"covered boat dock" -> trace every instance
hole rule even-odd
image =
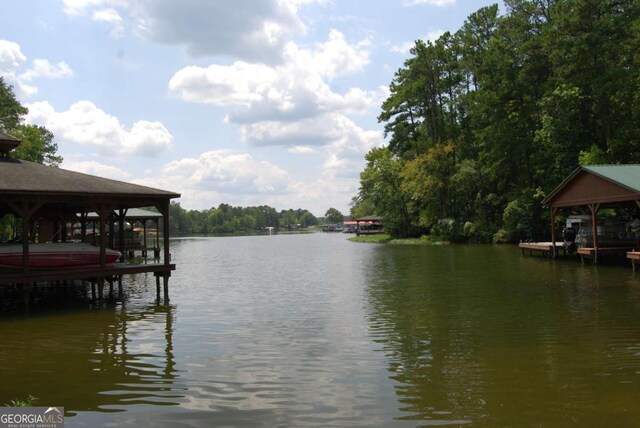
[[[160,298],[160,279],[164,280],[164,300],[168,303],[168,284],[171,273],[175,268],[170,259],[169,236],[169,208],[171,199],[178,198],[179,194],[172,192],[94,176],[35,163],[11,158],[10,152],[19,145],[20,141],[0,132],[0,219],[9,214],[15,217],[20,235],[16,237],[23,247],[21,268],[0,268],[0,286],[22,286],[28,303],[31,286],[35,283],[59,281],[86,280],[91,282],[94,295],[96,284],[98,288],[98,299],[102,299],[105,282],[121,284],[122,275],[146,272],[152,272],[156,277],[157,294]],[[79,241],[87,242],[87,225],[90,213],[94,213],[97,218],[97,239],[95,243],[100,249],[99,263],[91,267],[56,269],[35,269],[29,265],[29,244],[40,242],[66,242],[69,236],[67,225],[71,223],[81,223]],[[158,236],[159,258],[153,263],[136,265],[123,263],[125,251],[125,221],[129,210],[153,206],[158,212],[157,222],[162,221],[162,237]],[[106,250],[109,246],[123,254],[120,263],[106,264]],[[113,232],[115,223],[118,227],[117,237]]]
[[[384,233],[383,222],[383,217],[377,216],[365,216],[355,220],[356,224],[356,236],[364,235],[368,235],[379,234]]]
[[[634,232],[630,239],[620,239],[618,244],[603,243],[600,231],[598,213],[605,208],[613,208],[625,210],[629,215],[637,217],[640,206],[640,165],[592,165],[579,167],[552,191],[542,202],[551,209],[551,242],[557,242],[556,220],[560,211],[565,210],[569,212],[576,210],[589,213],[591,221],[591,245],[582,247],[577,250],[583,262],[585,258],[591,258],[596,265],[602,256],[607,255],[625,256],[632,260],[638,259],[638,235]],[[552,244],[553,257],[557,255],[557,246]]]
[[[140,252],[142,257],[147,257],[147,253],[151,250],[154,254],[154,258],[159,258],[160,254],[160,247],[159,243],[160,235],[160,223],[163,217],[161,213],[147,209],[135,208],[131,208],[127,210],[125,217],[125,222],[132,226],[128,229],[125,225],[125,233],[123,251],[124,257],[134,257],[136,252]],[[87,215],[87,221],[91,223],[91,227],[89,228],[94,236],[97,236],[97,228],[99,224],[99,217],[97,213],[92,212]],[[140,225],[139,230],[136,230],[136,225]],[[111,239],[112,245],[115,246],[113,239]]]

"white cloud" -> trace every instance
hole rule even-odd
[[[330,207],[336,207],[344,213],[348,212],[347,204],[358,190],[358,180],[341,174],[326,175],[308,182],[293,180],[285,170],[269,162],[258,160],[246,153],[234,153],[222,151],[211,151],[202,154],[197,158],[186,158],[168,163],[160,173],[150,174],[145,177],[131,180],[132,183],[174,191],[181,194],[180,202],[182,207],[188,209],[208,209],[223,202],[235,206],[253,206],[265,204],[280,209],[284,209],[301,207],[309,210],[319,217]]]
[[[323,165],[324,174],[331,179],[339,177],[352,178],[357,184],[359,177],[359,173],[364,168],[365,162],[364,155],[374,147],[381,147],[384,143],[381,131],[370,131],[364,130],[348,118],[342,117],[336,117],[334,126],[338,135],[326,149],[327,155]]]
[[[454,4],[456,3],[456,0],[408,0],[404,2],[405,7],[406,6],[429,5],[441,7]]]
[[[407,55],[410,53],[410,49],[414,47],[416,43],[415,41],[409,41],[399,45],[395,45],[391,47],[391,51],[405,55]],[[434,30],[421,37],[420,40],[434,42],[446,32],[443,30]]]
[[[29,113],[25,121],[44,126],[53,132],[57,141],[63,141],[80,145],[97,147],[104,153],[108,153],[115,156],[120,155],[130,155],[153,156],[170,147],[173,137],[161,122],[151,122],[142,120],[134,123],[130,131],[127,131],[117,118],[108,114],[89,101],[80,101],[73,104],[67,111],[57,112],[47,101],[28,104]]]
[[[19,45],[14,42],[6,40],[0,40],[0,73],[3,75],[10,75],[16,71],[26,61],[26,57],[22,52]]]
[[[17,43],[6,40],[0,40],[0,76],[4,77],[8,83],[13,85],[15,93],[18,97],[22,96],[27,97],[35,94],[39,91],[37,87],[29,83],[35,78],[63,78],[73,76],[73,71],[65,62],[61,61],[54,65],[45,59],[35,59],[29,69],[23,73],[19,73],[19,69],[26,63],[27,58],[22,52],[20,47]]]
[[[31,67],[25,72],[19,75],[19,79],[23,81],[30,81],[37,77],[56,78],[65,78],[73,76],[73,72],[69,65],[62,61],[52,65],[47,59],[34,59]]]
[[[119,168],[99,163],[95,161],[69,161],[65,160],[60,166],[61,168],[69,170],[115,180],[128,181],[132,175]]]
[[[322,119],[329,118],[329,114],[324,116],[318,116],[287,123],[278,121],[263,121],[251,124],[241,126],[241,141],[249,144],[262,146],[271,145],[296,146],[302,145],[313,146],[320,146],[329,144],[334,139],[339,137],[338,130],[330,126],[333,125]]]
[[[277,62],[284,45],[294,33],[303,33],[305,27],[297,15],[295,5],[277,0],[236,0],[232,2],[209,2],[198,0],[185,0],[178,2],[171,0],[141,1],[135,13],[146,36],[157,43],[184,46],[189,54],[196,57],[215,55],[222,55],[250,60],[270,63]]]
[[[341,94],[333,91],[328,82],[334,77],[362,70],[369,63],[369,42],[365,40],[354,45],[348,44],[342,34],[334,30],[330,34],[327,41],[316,45],[313,50],[300,48],[293,43],[289,44],[284,54],[285,62],[275,67],[238,61],[228,66],[212,65],[206,68],[191,66],[178,71],[169,82],[169,90],[188,101],[226,106],[232,105],[243,106],[242,110],[233,111],[226,118],[227,122],[243,124],[265,121],[279,121],[288,122],[305,119],[329,112],[339,112],[347,114],[359,114],[379,105],[381,101],[380,93],[352,88]]]
[[[317,152],[317,150],[312,147],[308,146],[294,146],[290,148],[289,147],[288,152],[294,154],[313,154]]]
[[[177,94],[183,99],[188,101],[220,105],[251,105],[252,102],[259,101],[265,92],[275,83],[277,75],[271,67],[259,64],[251,64],[244,62],[237,62],[230,66],[211,65],[207,68],[192,66],[186,67],[174,74],[169,83],[169,89]]]
[[[94,6],[98,6],[106,2],[103,0],[63,0],[64,8],[64,12],[70,15],[78,15],[82,13],[87,8]]]
[[[277,166],[265,161],[257,161],[248,154],[231,154],[221,151],[210,151],[204,153],[197,159],[187,158],[171,162],[164,167],[163,174],[174,177],[180,182],[191,187],[216,191],[222,195],[265,193],[274,194],[286,192],[291,180],[286,172]]]
[[[196,57],[221,55],[245,60],[272,63],[279,62],[283,48],[293,35],[303,33],[307,30],[297,14],[299,6],[310,3],[324,3],[324,0],[236,0],[232,2],[192,0],[139,0],[134,2],[122,0],[64,0],[64,12],[70,15],[77,16],[89,14],[95,19],[118,25],[118,32],[124,31],[123,21],[135,22],[135,31],[144,38],[160,44],[183,46],[189,55]],[[106,10],[113,10],[110,14],[95,14]]]
[[[241,138],[242,142],[258,146],[280,145],[287,146],[321,146],[332,145],[357,147],[362,155],[372,147],[380,142],[380,133],[376,131],[365,131],[344,115],[328,113],[311,118],[289,123],[285,123],[273,121],[263,121],[241,127]]]
[[[111,27],[111,35],[114,37],[118,37],[123,35],[124,31],[123,19],[122,18],[117,10],[113,8],[104,9],[95,11],[92,16],[92,20],[99,22],[103,22]]]

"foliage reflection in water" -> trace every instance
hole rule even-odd
[[[465,422],[490,426],[534,425],[553,426],[565,424],[635,426],[640,422],[640,409],[635,405],[640,397],[640,292],[637,277],[625,268],[581,266],[573,262],[520,258],[511,247],[467,247],[438,248],[383,248],[369,273],[368,286],[369,317],[373,339],[383,345],[402,410],[407,413],[403,418],[427,424],[461,424]]]
[[[0,319],[1,403],[32,394],[40,398],[39,405],[61,405],[67,409],[69,426],[396,426],[461,425],[498,426],[592,424],[637,425],[640,421],[640,339],[640,284],[631,268],[582,266],[578,263],[521,257],[514,247],[468,246],[416,247],[352,244],[339,234],[177,239],[172,242],[172,254],[178,268],[171,280],[171,305],[155,304],[155,281],[152,275],[137,275],[125,280],[125,302],[97,309],[80,308],[39,312]]]

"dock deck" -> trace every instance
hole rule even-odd
[[[127,274],[148,273],[153,273],[156,279],[156,288],[157,300],[160,301],[160,278],[163,278],[165,303],[169,301],[168,281],[172,271],[176,270],[176,265],[162,263],[138,264],[116,263],[105,268],[95,267],[56,270],[31,270],[27,272],[17,269],[0,268],[0,286],[22,286],[27,307],[29,306],[32,285],[40,283],[52,283],[58,281],[64,282],[71,281],[87,281],[91,282],[93,300],[96,301],[96,285],[97,287],[97,300],[102,301],[105,281],[112,289],[114,282],[118,282],[119,294],[122,294],[122,276]]]
[[[586,259],[593,259],[594,264],[596,264],[600,261],[605,258],[616,257],[620,258],[627,254],[627,258],[629,258],[628,253],[630,249],[629,247],[601,247],[597,248],[589,247],[580,247],[577,251],[582,263],[584,263]]]
[[[559,241],[555,242],[555,244],[552,242],[539,242],[531,243],[523,242],[519,243],[519,247],[524,255],[527,250],[529,251],[529,255],[533,255],[534,252],[540,252],[543,257],[551,258],[559,254],[560,250],[561,250],[566,254],[563,246],[563,242]],[[554,251],[554,245],[555,247],[555,254]]]
[[[20,270],[14,269],[0,269],[0,286],[5,285],[10,285],[18,283],[29,283],[49,281],[83,280],[89,280],[102,277],[103,278],[126,274],[130,274],[150,272],[156,274],[163,274],[168,273],[176,268],[175,264],[166,265],[162,263],[144,264],[132,265],[125,263],[116,263],[101,270],[98,267],[94,268],[82,268],[58,270],[32,270],[26,274]]]
[[[633,271],[635,272],[637,263],[640,263],[640,251],[636,251],[635,250],[631,251],[627,251],[626,256],[631,262]]]

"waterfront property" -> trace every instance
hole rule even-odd
[[[29,302],[30,288],[35,283],[82,280],[91,282],[93,292],[98,285],[98,298],[102,298],[105,281],[112,286],[116,281],[121,285],[122,275],[134,273],[151,272],[156,275],[156,283],[159,296],[160,278],[164,280],[164,298],[168,301],[168,280],[176,265],[170,263],[169,240],[169,201],[181,195],[171,192],[103,178],[11,158],[10,152],[19,145],[19,141],[5,134],[0,134],[0,219],[7,215],[13,215],[17,221],[21,234],[15,238],[22,244],[22,266],[18,268],[0,268],[0,285],[19,285],[24,289],[25,301]],[[155,206],[163,222],[162,260],[152,264],[134,265],[119,263],[107,264],[107,248],[111,247],[125,255],[125,220],[130,209]],[[69,234],[66,226],[73,223],[80,223],[79,241],[87,242],[87,226],[91,212],[97,215],[97,237],[95,244],[100,248],[100,256],[94,266],[51,270],[34,268],[30,260],[30,243],[67,242]]]
[[[591,258],[596,264],[599,258],[605,255],[614,256],[624,256],[632,249],[638,247],[638,232],[629,226],[613,224],[612,220],[599,219],[598,214],[602,209],[611,208],[623,211],[629,216],[637,216],[640,205],[640,165],[592,165],[579,167],[552,191],[542,202],[551,208],[551,242],[557,242],[556,219],[561,210],[570,213],[575,210],[588,213],[590,221],[590,228],[583,228],[583,232],[575,239],[582,238],[582,243],[576,250],[582,259]],[[557,253],[557,246],[551,245],[554,257]]]

